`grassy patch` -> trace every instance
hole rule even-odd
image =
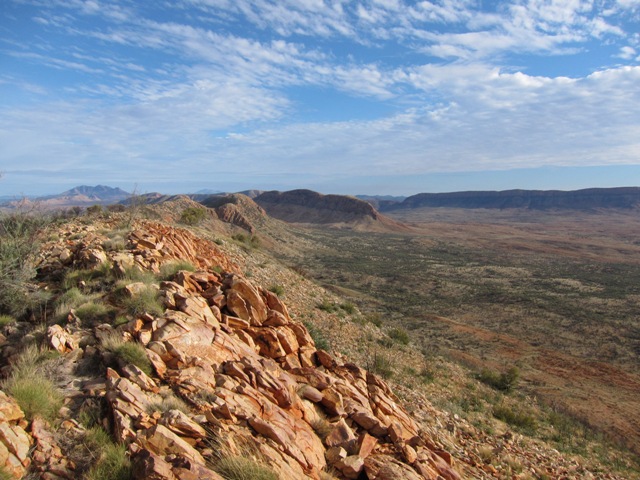
[[[152,368],[151,363],[148,358],[144,347],[142,344],[135,342],[127,342],[121,337],[115,334],[106,337],[102,342],[103,347],[114,354],[119,362],[123,364],[133,364],[142,370],[145,374],[150,375],[152,374]]]
[[[164,311],[162,303],[159,297],[158,290],[151,286],[148,286],[132,297],[125,297],[122,301],[123,306],[130,315],[137,316],[146,313],[157,316],[162,315]]]
[[[88,430],[86,436],[86,447],[94,457],[93,464],[85,477],[86,480],[130,480],[132,477],[132,469],[125,445],[115,444],[104,430],[99,427],[95,427]]]
[[[504,403],[493,406],[493,415],[494,417],[503,421],[511,426],[522,430],[526,432],[533,432],[536,428],[536,421],[534,415],[529,411],[524,408],[510,406]]]
[[[196,270],[195,266],[191,262],[184,260],[176,260],[165,263],[160,267],[160,271],[158,277],[162,280],[169,280],[173,278],[175,274],[182,270],[192,272]]]
[[[41,349],[34,345],[29,345],[20,354],[12,366],[12,373],[3,383],[3,389],[15,398],[29,420],[39,415],[50,421],[54,419],[62,405],[62,396],[53,383],[44,371],[45,362],[52,356],[48,350]]]
[[[385,354],[379,352],[375,352],[370,362],[368,362],[367,369],[374,373],[379,375],[386,379],[390,379],[394,375],[393,367],[393,363],[389,357]]]
[[[330,342],[322,332],[311,322],[305,321],[304,324],[313,340],[317,349],[329,351],[330,347]]]
[[[399,327],[397,328],[392,328],[388,333],[389,337],[396,341],[397,341],[403,345],[408,345],[410,340],[409,335],[406,329]]]
[[[284,286],[280,285],[271,285],[273,286],[269,287],[269,291],[270,291],[278,296],[282,296],[285,292],[285,290]]]
[[[146,408],[148,414],[151,414],[155,412],[159,412],[163,413],[172,410],[178,410],[186,414],[190,413],[189,412],[189,408],[185,403],[172,392],[170,392],[159,401],[148,404],[147,409]]]
[[[17,321],[16,320],[13,316],[9,315],[2,314],[1,316],[0,314],[0,327],[2,327],[13,324]]]
[[[214,470],[227,480],[279,480],[278,476],[271,468],[252,459],[241,456],[228,456],[217,461],[214,466]]]

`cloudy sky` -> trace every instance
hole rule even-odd
[[[421,192],[513,188],[570,189],[597,186],[640,185],[640,0],[439,0],[433,1],[377,0],[1,0],[0,9],[0,195],[54,193],[81,184],[106,184],[140,192],[191,192],[203,189],[221,190],[310,188],[326,193],[411,194]]]

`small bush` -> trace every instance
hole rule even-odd
[[[349,302],[346,302],[341,304],[340,303],[339,308],[340,308],[348,314],[354,314],[356,311],[356,307],[353,303]]]
[[[368,367],[370,371],[379,375],[386,379],[392,378],[394,371],[393,373],[392,363],[388,356],[377,352],[373,354],[373,358]]]
[[[320,330],[312,323],[305,321],[304,324],[313,340],[317,349],[324,350],[328,351],[330,348],[330,344],[328,340]]]
[[[0,313],[8,314],[18,318],[39,307],[42,299],[38,295],[34,295],[36,289],[32,282],[36,274],[34,265],[39,246],[40,230],[51,220],[41,215],[18,212],[9,214],[0,213]]]
[[[87,214],[91,216],[95,216],[100,215],[103,211],[103,207],[100,205],[96,205],[89,206],[86,210]]]
[[[129,314],[136,316],[146,313],[157,316],[163,315],[163,307],[159,295],[158,290],[150,286],[148,286],[132,297],[128,297],[123,300],[123,305]]]
[[[93,325],[107,322],[111,320],[113,316],[114,310],[102,303],[91,301],[78,306],[75,312],[82,322]]]
[[[144,347],[142,344],[135,342],[124,342],[113,350],[113,352],[120,361],[125,364],[132,364],[136,366],[146,374],[150,376],[152,373],[152,368],[151,363],[148,358]]]
[[[249,458],[242,456],[231,456],[220,459],[214,466],[214,470],[216,471],[227,480],[279,480],[277,475],[272,469]]]
[[[531,413],[521,409],[512,407],[503,403],[493,406],[493,416],[498,419],[499,419],[512,426],[527,431],[533,431],[536,427],[536,422],[534,417]]]
[[[188,207],[181,213],[180,221],[185,224],[193,226],[198,224],[204,220],[207,214],[207,210],[205,208],[193,207]]]
[[[122,278],[121,283],[125,284],[133,282],[142,282],[148,285],[153,284],[156,280],[155,275],[151,272],[143,270],[136,266],[134,266],[126,269]]]
[[[9,315],[5,315],[4,314],[0,315],[0,327],[2,327],[13,324],[17,321],[16,320],[13,316]]]
[[[330,302],[326,299],[322,299],[324,300],[320,303],[316,305],[316,308],[326,312],[331,313],[338,311],[339,307],[335,304]]]
[[[237,242],[244,245],[246,247],[253,248],[255,249],[260,248],[262,242],[258,236],[254,235],[248,235],[241,233],[236,233],[231,238]]]
[[[162,400],[148,404],[146,409],[148,414],[151,414],[155,412],[159,412],[163,413],[172,410],[178,410],[186,414],[190,414],[189,407],[181,399],[177,397],[172,392],[168,395],[163,397]]]
[[[71,270],[67,272],[61,286],[66,290],[79,287],[83,281],[86,285],[92,289],[96,289],[96,287],[100,287],[100,282],[106,282],[107,278],[112,266],[109,262],[105,262],[98,267],[99,268],[90,269]]]
[[[487,369],[483,369],[477,378],[482,382],[497,390],[505,392],[510,392],[516,387],[519,377],[519,371],[517,367],[512,367],[507,372],[497,373]]]
[[[402,328],[392,328],[388,333],[389,337],[395,340],[404,345],[408,345],[410,340],[408,332]]]
[[[106,432],[100,428],[93,428],[87,432],[87,447],[96,458],[92,466],[85,476],[85,480],[130,480],[132,477],[132,466],[127,454],[126,446],[113,443]]]
[[[31,420],[38,415],[50,421],[54,419],[62,405],[62,397],[51,381],[38,371],[34,371],[27,375],[23,372],[17,372],[6,380],[3,387],[10,395],[14,397],[18,404],[24,412],[27,418]]]
[[[169,280],[175,276],[175,274],[182,270],[192,272],[196,270],[195,266],[191,262],[184,260],[176,260],[163,264],[160,268],[160,272],[158,276],[161,280]]]
[[[285,290],[284,286],[280,285],[273,285],[269,288],[269,292],[270,291],[278,296],[282,296],[284,294]]]

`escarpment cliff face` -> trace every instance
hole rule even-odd
[[[342,361],[317,347],[304,325],[293,320],[278,296],[243,277],[234,261],[225,256],[217,245],[183,230],[148,221],[136,223],[123,248],[106,250],[108,226],[72,224],[59,230],[57,238],[46,245],[39,262],[40,284],[60,300],[70,288],[104,309],[73,307],[59,300],[56,323],[50,324],[44,336],[47,347],[60,353],[52,378],[65,396],[65,405],[58,415],[63,421],[49,424],[39,419],[26,419],[9,397],[0,394],[0,455],[4,469],[18,479],[28,471],[39,478],[83,478],[103,457],[78,455],[78,448],[93,434],[79,413],[92,411],[93,421],[126,447],[133,479],[226,479],[221,465],[233,458],[264,465],[282,479],[459,479],[453,457],[439,446],[438,440],[421,430],[384,381],[356,365]],[[10,374],[25,337],[27,324],[4,330],[3,358],[8,362],[4,372]],[[190,261],[196,271],[180,270],[163,279],[140,280],[145,272],[160,272],[177,260]],[[134,302],[151,290],[162,308]],[[143,352],[143,359],[120,354],[122,345],[135,346]],[[126,310],[123,304],[143,306]]]
[[[546,191],[524,190],[490,191],[473,191],[446,193],[422,193],[408,197],[402,202],[381,206],[381,211],[389,211],[425,207],[478,208],[504,209],[509,208],[524,208],[537,210],[548,209],[567,209],[586,210],[604,208],[622,208],[627,209],[640,206],[640,187],[626,187],[624,188],[596,188],[573,191]]]
[[[406,228],[401,224],[381,214],[369,203],[354,197],[339,195],[324,195],[313,191],[300,189],[284,192],[272,191],[263,193],[254,198],[255,202],[266,210],[270,216],[291,223],[344,225],[344,226],[401,230]]]

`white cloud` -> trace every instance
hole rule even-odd
[[[37,170],[104,172],[106,164],[139,177],[152,170],[171,179],[171,172],[236,171],[257,176],[266,171],[289,175],[316,174],[329,170],[356,175],[364,171],[378,175],[561,164],[570,165],[638,162],[640,112],[640,67],[598,68],[592,75],[537,76],[504,59],[506,55],[529,54],[558,55],[586,49],[592,40],[606,38],[617,50],[619,58],[610,64],[638,61],[639,36],[626,33],[620,17],[634,12],[638,2],[620,2],[605,15],[597,3],[585,1],[521,0],[488,12],[478,12],[476,1],[328,0],[193,0],[179,4],[162,4],[166,15],[144,16],[117,2],[60,0],[55,15],[40,15],[30,19],[46,31],[69,36],[67,48],[57,49],[47,41],[33,44],[5,41],[5,52],[22,62],[38,63],[60,71],[82,73],[58,90],[63,101],[48,100],[32,106],[7,106],[0,110],[0,170],[9,171],[16,163]],[[368,105],[384,106],[377,119],[334,122],[306,122],[290,86],[342,94]],[[0,82],[42,94],[51,92],[20,76],[4,77]],[[197,5],[198,21],[192,23],[177,9]],[[100,17],[100,27],[78,19]]]

